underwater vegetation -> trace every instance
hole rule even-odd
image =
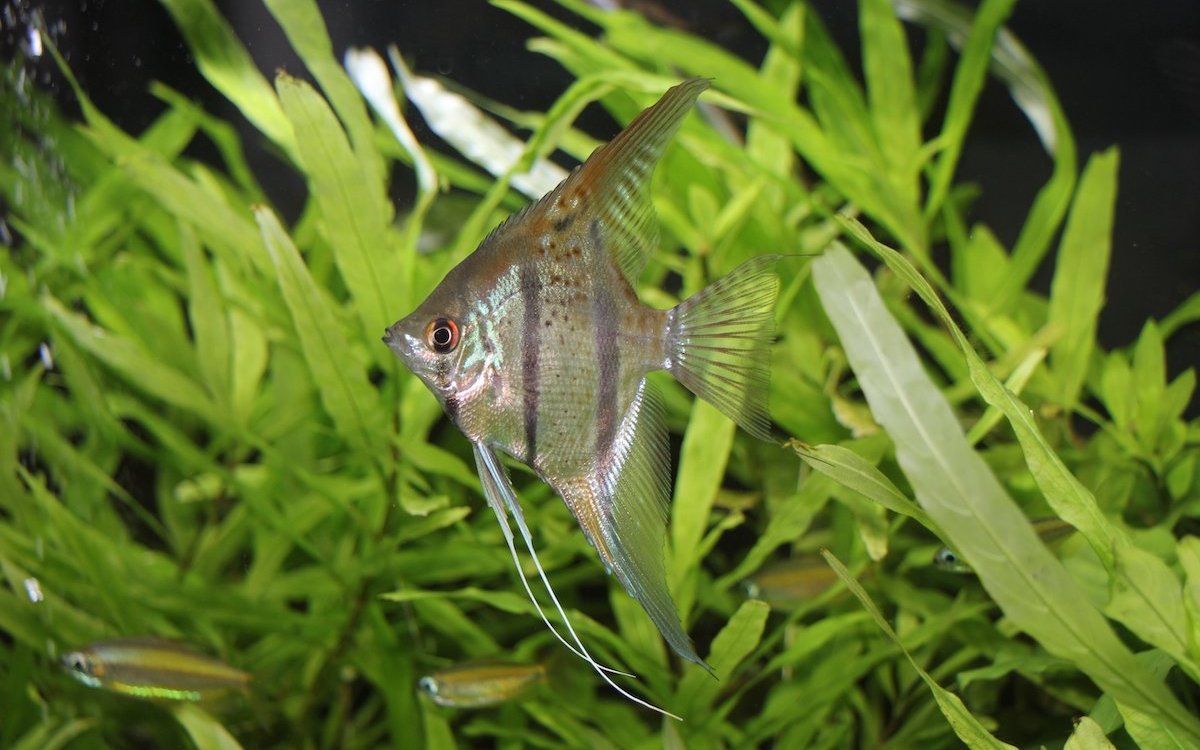
[[[0,191],[5,207],[0,279],[0,746],[18,748],[257,748],[492,747],[687,748],[1200,747],[1200,424],[1185,417],[1196,386],[1192,369],[1169,379],[1163,343],[1200,317],[1200,294],[1112,351],[1095,339],[1110,258],[1119,151],[1080,154],[1049,80],[1004,24],[1014,4],[860,0],[861,64],[853,66],[806,4],[732,2],[769,45],[758,64],[642,14],[562,0],[557,17],[515,0],[495,2],[538,30],[529,45],[576,76],[548,112],[526,112],[479,97],[361,49],[341,61],[313,0],[264,0],[306,68],[264,77],[210,0],[165,0],[201,71],[308,189],[301,215],[283,219],[249,164],[236,129],[160,83],[161,115],[140,133],[123,132],[75,85],[80,121],[60,115],[36,88],[2,82],[19,123],[1,134]],[[682,718],[670,719],[623,698],[554,637],[567,623],[550,603],[532,558],[510,553],[511,534],[488,509],[470,441],[448,421],[440,402],[379,339],[387,327],[414,310],[494,228],[547,191],[603,142],[574,126],[585,106],[602,106],[619,128],[689,76],[710,83],[665,149],[649,189],[660,238],[634,285],[642,303],[667,311],[758,255],[781,253],[768,402],[774,443],[755,439],[670,377],[651,376],[671,441],[669,523],[661,561],[671,599],[704,667],[673,654],[649,616],[599,560],[569,508],[523,463],[504,461],[548,580],[581,643],[625,690]],[[977,189],[955,176],[983,84],[992,76],[1008,88],[1052,168],[1011,248],[970,216]],[[422,117],[443,144],[419,143],[404,121]],[[396,181],[416,186],[413,205],[394,206],[387,191]],[[1033,520],[1073,527],[1047,547]],[[1048,294],[1030,286],[1041,265],[1053,269]],[[201,697],[194,682],[210,672],[222,690]],[[935,565],[944,548],[973,576]],[[36,43],[72,77],[47,34]],[[542,612],[512,570],[515,555]],[[588,33],[559,20],[569,13],[589,22]]]

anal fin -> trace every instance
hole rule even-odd
[[[661,404],[653,388],[643,380],[610,445],[601,453],[594,472],[586,476],[552,483],[576,516],[590,542],[629,594],[639,602],[673,650],[683,658],[708,668],[695,651],[679,617],[667,585],[664,556],[665,537],[668,507],[670,458]]]

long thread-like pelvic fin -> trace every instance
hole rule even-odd
[[[532,538],[509,480],[493,451],[488,447],[474,443],[475,457],[489,502],[498,518],[505,533],[519,576],[524,581],[508,524],[506,519],[501,519],[505,507],[512,513],[540,577],[558,613],[578,648],[574,648],[559,636],[542,611],[526,581],[524,586],[530,598],[546,623],[565,645],[584,660],[616,691],[630,700],[652,710],[677,720],[682,718],[630,693],[615,683],[606,672],[626,674],[599,664],[590,654],[577,634],[550,584],[532,543]],[[498,494],[499,498],[494,497],[492,493]]]
[[[518,504],[509,501],[508,496],[511,491],[506,477],[501,476],[499,480],[490,472],[490,467],[494,465],[494,456],[485,457],[480,455],[481,447],[476,446],[477,465],[488,502],[496,517],[513,560],[514,566],[530,600],[546,626],[565,647],[578,657],[591,662],[587,655],[563,637],[551,622],[536,598],[522,570],[508,518],[509,509],[516,507],[515,516],[522,530],[522,534],[527,540],[529,535]],[[606,672],[636,679],[636,675],[593,662],[593,667]],[[537,566],[543,582],[553,597],[553,591],[539,563]],[[558,612],[570,630],[570,624],[562,608],[558,606]],[[488,449],[481,448],[489,453]]]

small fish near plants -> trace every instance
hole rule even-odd
[[[654,13],[560,0],[553,11],[515,0],[493,3],[534,29],[528,44],[574,76],[547,112],[519,111],[427,74],[397,50],[335,50],[313,0],[263,0],[303,67],[264,76],[213,0],[163,0],[202,74],[306,192],[295,218],[273,203],[236,128],[160,82],[150,89],[162,112],[140,133],[118,128],[59,54],[51,19],[29,18],[25,49],[53,60],[79,114],[64,114],[29,79],[10,75],[0,92],[15,123],[0,135],[11,156],[0,164],[0,488],[0,748],[378,748],[1200,748],[1200,423],[1192,417],[1195,374],[1166,361],[1166,343],[1200,317],[1197,294],[1111,351],[1095,337],[1110,260],[1119,150],[1081,155],[1049,79],[1006,24],[1013,0],[858,2],[861,65],[851,65],[813,8],[803,2],[730,2],[767,51],[752,63]],[[958,166],[983,86],[991,79],[1009,90],[1049,168],[1013,247],[975,220]],[[587,107],[612,116],[603,141],[577,127]],[[393,204],[389,187],[415,188],[413,200]],[[1053,273],[1047,292],[1032,282],[1041,266]]]

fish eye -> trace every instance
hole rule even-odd
[[[455,321],[449,318],[441,317],[432,320],[425,328],[425,340],[428,346],[440,355],[453,351],[457,346],[459,339],[459,329]]]
[[[957,554],[948,548],[940,548],[935,554],[935,564],[946,566],[955,565],[959,562]]]
[[[89,671],[86,658],[81,653],[73,652],[63,656],[63,662],[64,666],[73,671],[87,674]]]
[[[431,696],[436,696],[438,692],[437,682],[431,676],[424,676],[419,680],[418,685],[419,688]]]

